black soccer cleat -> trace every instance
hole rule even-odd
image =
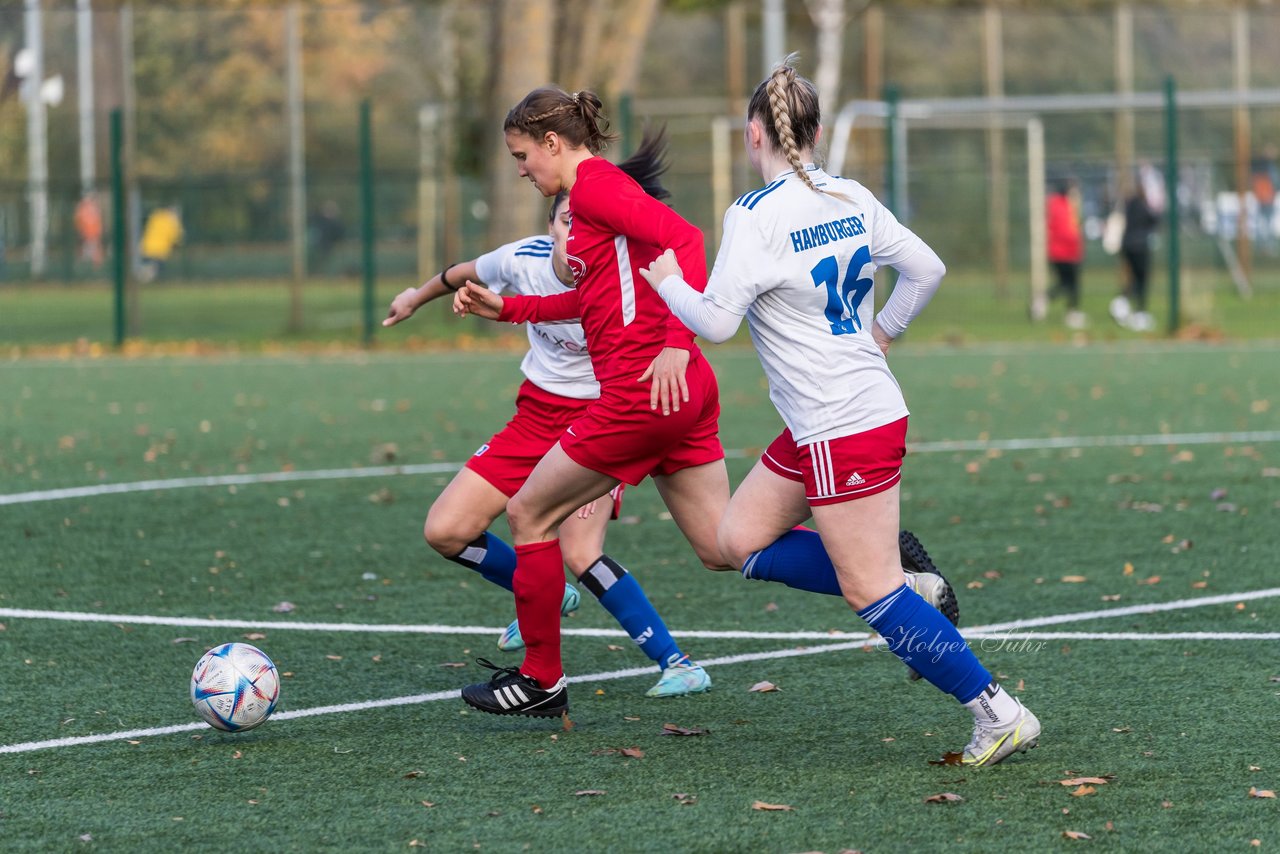
[[[500,668],[484,658],[478,658],[476,663],[496,672],[488,682],[469,685],[461,690],[462,699],[470,706],[484,712],[503,715],[519,715],[533,717],[557,717],[568,710],[567,680],[563,677],[550,689],[542,689],[536,680],[523,674],[516,668]]]
[[[917,538],[909,531],[901,530],[899,536],[900,559],[909,586],[927,602],[933,606],[954,625],[958,625],[959,614],[958,603],[953,587],[934,565],[927,552]],[[908,666],[908,677],[911,682],[921,679],[920,673]]]
[[[899,536],[900,559],[905,573],[914,574],[929,573],[937,576],[943,583],[933,595],[927,595],[917,590],[954,625],[958,625],[959,621],[958,601],[954,589],[950,583],[934,564],[923,546],[911,531],[901,530]]]

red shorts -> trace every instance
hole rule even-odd
[[[565,429],[583,414],[594,400],[563,397],[547,391],[526,380],[521,386],[516,399],[516,413],[504,428],[478,449],[465,465],[510,498],[517,492],[537,464],[560,438]]]
[[[584,467],[632,485],[651,475],[663,475],[724,459],[724,452],[718,437],[719,402],[716,378],[705,358],[698,354],[688,365],[685,377],[691,399],[667,416],[650,408],[648,384],[635,383],[635,389],[602,388],[602,398],[592,402],[559,440],[568,457]]]
[[[776,438],[762,455],[762,463],[772,471],[787,479],[804,484],[806,498],[811,506],[834,504],[874,495],[895,485],[900,478],[908,419],[904,417],[892,423],[860,433],[818,442],[800,447],[795,444],[789,429]]]

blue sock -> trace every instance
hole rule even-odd
[[[962,703],[967,703],[979,695],[992,681],[992,676],[983,666],[956,629],[943,615],[904,584],[876,602],[856,613],[884,638],[890,650],[937,688],[952,695]]]
[[[834,567],[816,531],[806,530],[793,530],[786,533],[771,545],[750,555],[742,568],[742,576],[749,579],[778,582],[795,589],[835,596],[842,596]]]
[[[516,565],[516,554],[510,545],[487,531],[467,545],[462,552],[449,560],[476,571],[489,581],[509,591],[513,591],[513,577]]]
[[[612,615],[649,658],[664,668],[670,663],[683,657],[681,651],[639,584],[622,566],[603,554],[580,578],[581,584],[597,597],[603,607]]]

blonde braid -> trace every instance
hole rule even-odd
[[[814,192],[823,193],[813,182],[800,158],[800,153],[796,143],[791,121],[790,100],[790,88],[795,76],[795,70],[787,64],[776,67],[767,84],[768,95],[775,128],[782,146],[782,152],[793,168],[797,176]]]

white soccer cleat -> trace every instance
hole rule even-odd
[[[660,680],[645,695],[649,697],[672,697],[705,692],[711,690],[711,681],[704,668],[690,661],[686,656],[677,658],[673,655],[673,659],[663,671]]]
[[[1038,718],[1018,701],[1019,715],[1008,724],[992,728],[976,724],[973,736],[962,755],[961,765],[979,767],[995,765],[1017,752],[1024,752],[1037,746],[1041,728]]]

